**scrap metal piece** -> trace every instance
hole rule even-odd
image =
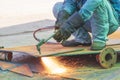
[[[19,66],[16,64],[15,64],[8,62],[0,61],[0,68],[3,70],[7,70],[20,74],[31,77],[33,76],[33,74],[28,65],[26,64],[24,64]]]
[[[8,62],[0,61],[0,68],[3,70],[7,70],[12,68],[16,66],[15,64]]]
[[[33,74],[30,69],[28,65],[27,64],[23,64],[25,65],[22,65],[12,69],[10,69],[10,71],[23,75],[30,77],[33,77]]]
[[[33,57],[31,58],[26,59],[26,61],[27,59],[26,64],[27,62],[32,72],[37,73],[41,73],[45,71],[43,70],[45,70],[42,62],[40,57],[37,58]]]
[[[109,40],[108,40],[106,44],[107,46],[111,46],[120,45],[120,39],[111,39]]]
[[[0,50],[0,60],[11,61],[13,56],[13,53],[10,51],[8,51]]]
[[[110,68],[111,67],[116,63],[117,59],[117,54],[113,48],[109,47],[108,47],[104,49],[103,49],[99,55],[98,58],[98,60],[100,64],[103,68]]]

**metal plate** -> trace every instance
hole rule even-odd
[[[30,69],[28,65],[26,64],[19,66],[12,69],[10,69],[10,71],[23,75],[31,77],[33,77],[33,74]]]
[[[16,67],[16,64],[10,63],[11,62],[0,61],[0,67],[2,70],[6,70]]]

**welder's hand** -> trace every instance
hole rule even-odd
[[[62,42],[68,39],[71,35],[72,34],[63,28],[60,28],[53,37],[57,42]]]
[[[61,42],[62,40],[62,35],[60,30],[58,30],[53,37],[57,42]]]
[[[63,23],[67,20],[70,15],[64,10],[61,10],[58,14],[57,21],[56,19],[55,26],[55,30],[58,30]]]

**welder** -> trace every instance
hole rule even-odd
[[[64,0],[64,2],[59,2],[54,5],[53,10],[54,16],[56,17],[55,28],[57,31],[55,35],[54,34],[54,38],[57,42],[61,42],[62,45],[66,47],[72,47],[81,45],[84,46],[91,46],[90,49],[93,50],[99,50],[103,49],[106,45],[106,41],[108,40],[107,36],[111,34],[117,30],[120,24],[120,0]],[[72,33],[75,37],[75,39],[71,40],[67,40],[71,35]],[[91,36],[90,34],[91,32]]]

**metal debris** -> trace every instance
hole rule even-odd
[[[33,74],[30,69],[28,65],[27,64],[23,64],[25,65],[22,65],[12,69],[10,69],[10,71],[23,75],[31,77],[33,76]]]
[[[13,56],[13,53],[10,51],[8,51],[0,50],[0,60],[11,61]]]
[[[16,66],[15,64],[8,62],[0,61],[0,68],[3,70],[7,70],[12,68]]]

